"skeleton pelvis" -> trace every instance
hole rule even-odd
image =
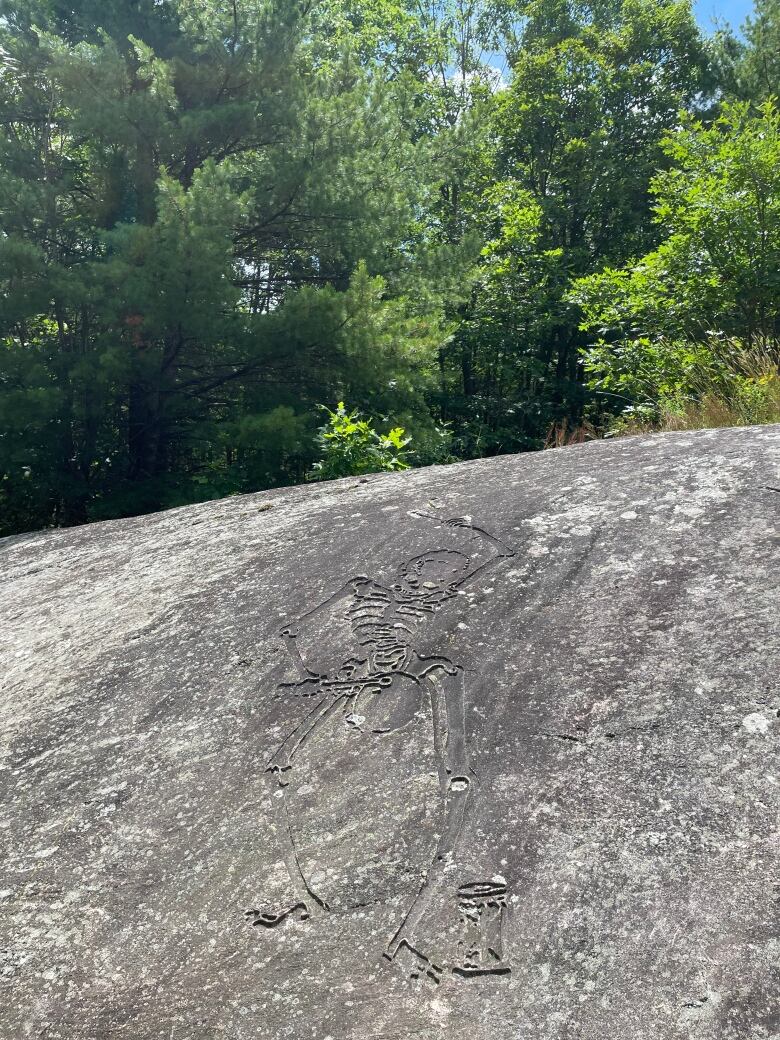
[[[386,677],[391,680],[377,690],[372,689],[355,697],[349,713],[363,732],[379,735],[392,732],[407,726],[417,717],[424,707],[423,700],[424,691],[420,682],[414,678],[401,673]]]

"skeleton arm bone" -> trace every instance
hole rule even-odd
[[[296,635],[292,635],[289,629],[284,629],[281,633],[286,650],[302,679],[307,680],[318,678],[317,674],[309,669],[305,665],[296,641]]]
[[[286,782],[283,778],[283,774],[292,768],[294,756],[320,722],[339,706],[341,700],[325,698],[316,705],[309,713],[287,736],[283,742],[278,748],[266,766],[264,771],[275,774],[281,786],[285,786]]]
[[[444,679],[444,696],[447,726],[446,765],[450,786],[456,783],[462,788],[468,787],[468,758],[465,739],[465,676],[462,668],[457,668],[456,674],[452,676],[447,675]]]
[[[473,581],[476,576],[504,559],[515,555],[514,551],[508,549],[504,546],[502,551],[482,563],[477,565],[468,571],[464,577],[457,583],[458,589],[469,582]]]
[[[515,551],[500,540],[483,529],[472,524],[470,517],[457,517],[445,520],[437,516],[420,511],[411,511],[410,515],[434,521],[451,529],[462,528],[471,531],[474,537],[479,538],[493,550],[494,554],[488,559],[471,567],[467,573],[454,585],[458,588],[472,580],[480,573],[504,559],[515,556]]]
[[[331,606],[350,595],[354,595],[356,587],[370,581],[368,577],[363,575],[359,575],[348,581],[328,598],[301,616],[298,620],[287,625],[282,628],[280,634],[296,638],[300,633],[301,624],[313,618]]]
[[[317,675],[305,666],[299,650],[296,641],[301,632],[301,626],[340,601],[355,594],[357,586],[361,585],[371,580],[365,576],[360,575],[347,582],[327,599],[300,617],[297,621],[287,624],[279,632],[285,643],[285,647],[301,677],[305,679],[317,678]]]

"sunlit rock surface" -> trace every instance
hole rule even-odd
[[[0,909],[2,1038],[170,1040],[580,1040],[777,1038],[780,1033],[778,906],[778,534],[780,427],[641,438],[260,494],[140,518],[0,541],[2,783]]]

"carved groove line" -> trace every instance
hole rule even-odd
[[[434,748],[443,803],[444,826],[427,875],[383,954],[389,961],[412,958],[409,974],[438,984],[445,970],[440,957],[426,950],[427,919],[434,895],[443,886],[445,866],[457,847],[471,793],[470,769],[466,745],[465,672],[446,656],[422,657],[414,647],[419,626],[489,567],[515,554],[511,549],[465,516],[446,520],[417,510],[409,515],[455,530],[465,529],[477,551],[470,554],[447,548],[431,549],[400,564],[393,584],[387,586],[362,574],[349,580],[335,593],[280,632],[299,679],[279,686],[279,695],[320,699],[277,749],[265,769],[276,778],[277,831],[284,843],[284,860],[295,894],[289,905],[273,911],[249,910],[245,914],[252,924],[272,929],[296,914],[302,921],[329,911],[328,903],[314,891],[302,868],[295,845],[294,830],[285,791],[296,756],[322,724],[339,709],[347,726],[362,732],[361,700],[387,692],[401,679],[411,680],[418,689],[426,689],[430,701]],[[463,934],[459,947],[459,962],[451,967],[454,974],[464,977],[507,974],[510,969],[504,957],[503,931],[508,892],[503,877],[468,883],[458,887],[456,903]],[[309,668],[297,640],[305,628],[319,616],[337,605],[365,657],[347,657],[333,674],[322,674]],[[407,724],[372,730],[378,735]]]

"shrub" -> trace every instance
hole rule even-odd
[[[763,424],[780,422],[780,342],[758,342],[748,346],[735,338],[713,337],[705,344],[658,344],[656,356],[663,355],[667,363],[660,364],[652,377],[646,368],[642,373],[641,380],[643,402],[624,409],[611,426],[612,433],[633,433],[656,430],[675,430]],[[634,381],[638,373],[625,370],[613,385],[637,399],[639,387]],[[671,370],[676,370],[676,378],[670,378]]]
[[[356,410],[348,412],[343,402],[339,402],[335,412],[321,405],[328,415],[328,420],[318,433],[317,439],[322,455],[321,460],[315,463],[307,478],[313,480],[328,480],[346,476],[385,471],[397,471],[409,468],[407,447],[411,440],[400,426],[383,435],[374,429],[371,419],[363,419],[360,412]]]

